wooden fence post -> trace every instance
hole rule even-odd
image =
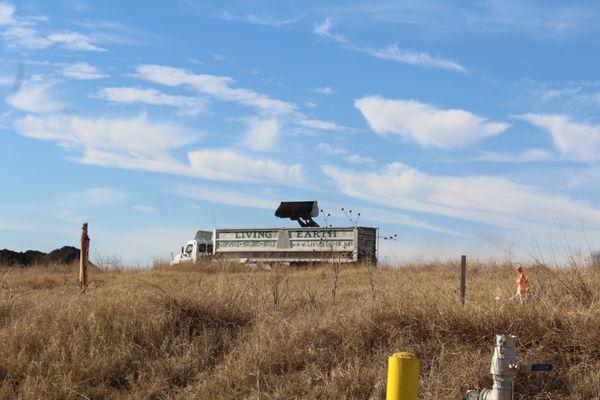
[[[461,265],[460,286],[460,290],[461,302],[464,306],[465,301],[466,289],[466,255],[462,255],[461,258]]]
[[[88,269],[89,247],[90,239],[88,235],[88,224],[83,222],[81,237],[80,263],[80,270],[79,281],[80,289],[82,293],[86,291],[88,282]]]

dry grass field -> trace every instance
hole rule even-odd
[[[494,263],[469,263],[466,305],[459,304],[458,264],[436,263],[429,265],[407,265],[402,268],[344,267],[325,266],[308,269],[277,268],[272,271],[251,271],[229,265],[201,265],[173,268],[161,265],[147,270],[118,270],[92,271],[89,293],[82,295],[76,291],[76,268],[65,266],[26,269],[0,268],[0,399],[384,399],[387,356],[397,351],[412,351],[421,358],[421,399],[461,399],[468,388],[491,386],[489,366],[495,333],[512,333],[519,336],[519,359],[524,362],[550,362],[556,366],[553,372],[519,377],[516,384],[517,399],[600,399],[600,270],[588,267],[560,269],[533,267],[526,269],[532,285],[532,300],[523,306],[494,301],[496,296],[510,296],[514,290],[515,276],[511,266]]]

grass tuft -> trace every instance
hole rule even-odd
[[[252,270],[229,263],[171,267],[158,263],[151,269],[109,267],[94,270],[87,295],[78,294],[76,266],[53,266],[28,269],[0,268],[0,399],[163,399],[167,398],[230,399],[384,399],[387,356],[398,351],[412,351],[421,358],[421,399],[460,399],[469,388],[490,387],[489,365],[495,333],[511,333],[519,336],[519,359],[524,362],[553,362],[554,372],[519,377],[516,384],[516,399],[600,399],[600,269],[574,265],[557,270],[538,265],[526,269],[532,285],[530,301],[523,306],[495,300],[495,296],[510,297],[514,290],[515,273],[508,264],[470,262],[468,269],[466,305],[460,305],[458,263],[415,263],[399,269],[367,266],[333,268],[329,266],[291,269],[276,266],[271,270]]]

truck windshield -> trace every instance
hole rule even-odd
[[[188,244],[185,250],[185,253],[189,255],[192,253],[193,249],[193,244]]]

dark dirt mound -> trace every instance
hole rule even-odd
[[[80,253],[80,249],[70,246],[65,246],[59,249],[56,249],[45,255],[43,263],[48,264],[68,264],[76,262],[79,260]]]
[[[17,252],[6,249],[0,250],[0,265],[11,266],[19,266],[24,267],[36,265],[63,264],[70,264],[79,260],[80,249],[70,246],[65,246],[61,248],[54,250],[47,254],[36,250],[28,250],[24,252]]]
[[[18,265],[23,263],[24,255],[23,253],[16,252],[6,249],[2,249],[4,250],[0,250],[0,264],[3,265]]]
[[[34,250],[28,250],[21,254],[23,254],[23,264],[26,265],[38,264],[38,263],[42,262],[46,254],[42,252]]]

